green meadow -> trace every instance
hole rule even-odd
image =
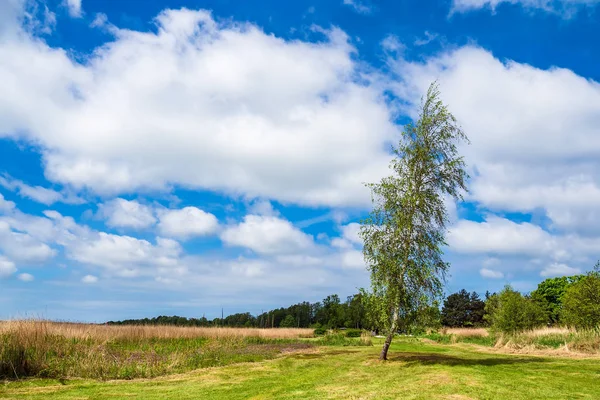
[[[285,351],[272,359],[199,369],[180,374],[172,374],[150,379],[117,380],[47,379],[34,378],[4,382],[0,389],[0,399],[166,399],[388,399],[600,399],[600,358],[591,356],[543,354],[537,351],[535,355],[511,354],[492,348],[463,343],[453,344],[439,344],[427,339],[401,338],[393,341],[387,362],[378,362],[377,357],[381,347],[379,339],[374,340],[373,346],[324,345],[312,338],[305,341],[317,343],[312,347]]]

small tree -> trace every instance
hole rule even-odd
[[[369,217],[363,221],[360,233],[364,241],[363,253],[370,272],[373,295],[377,298],[377,310],[382,313],[387,336],[380,355],[380,360],[385,360],[394,334],[400,324],[423,306],[424,301],[431,301],[441,294],[442,284],[449,266],[442,258],[448,216],[444,200],[447,196],[458,200],[466,188],[467,175],[463,158],[458,155],[457,144],[467,139],[453,116],[439,98],[438,86],[434,83],[429,88],[416,125],[407,125],[398,147],[393,149],[395,157],[391,163],[392,175],[383,179],[378,183],[368,185],[371,190],[374,207]]]
[[[591,329],[600,327],[600,262],[597,263],[594,271],[589,273],[577,282],[568,287],[563,297],[562,320],[568,325],[577,328],[586,328]]]
[[[456,293],[451,294],[445,299],[441,314],[442,314],[442,323],[444,326],[455,327],[463,326],[468,319],[470,304],[470,296],[464,289]]]
[[[577,282],[582,279],[585,275],[576,275],[574,276],[549,278],[539,283],[537,288],[531,293],[531,297],[541,305],[547,312],[549,319],[549,323],[554,324],[559,323],[561,314],[563,297],[567,290],[572,284]]]
[[[524,297],[521,293],[512,289],[510,286],[506,286],[499,294],[490,296],[486,303],[486,312],[493,329],[506,333],[512,334],[544,325],[547,320],[547,315],[537,302],[528,297]]]
[[[291,315],[288,314],[281,322],[279,326],[283,328],[291,328],[296,326],[296,322],[295,318]]]
[[[460,291],[450,295],[446,298],[441,312],[442,324],[445,326],[455,327],[474,326],[479,325],[483,322],[484,306],[484,302],[480,299],[478,294],[474,292],[470,294],[465,290],[463,289]]]

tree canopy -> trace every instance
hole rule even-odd
[[[480,298],[478,294],[474,292],[470,294],[464,289],[450,295],[445,299],[441,314],[441,322],[444,326],[455,327],[477,326],[483,323],[484,310],[485,304]]]
[[[406,126],[399,144],[393,148],[394,157],[390,166],[392,174],[377,183],[367,184],[372,193],[373,209],[368,218],[363,221],[360,233],[364,241],[363,253],[371,276],[371,288],[380,305],[376,308],[385,315],[387,337],[379,359],[385,359],[393,336],[403,319],[409,318],[417,310],[440,295],[444,278],[449,266],[442,258],[448,215],[445,203],[446,198],[460,199],[466,188],[467,175],[463,158],[458,153],[458,144],[468,139],[453,116],[442,102],[437,84],[433,83],[428,90],[416,124]]]
[[[595,265],[595,270],[589,273],[568,287],[563,297],[563,307],[561,311],[561,317],[565,324],[578,328],[591,329],[600,327],[600,262]]]

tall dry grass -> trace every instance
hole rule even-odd
[[[460,337],[487,337],[490,335],[488,330],[485,328],[443,328],[441,332],[444,334],[453,335]]]
[[[42,333],[62,336],[69,338],[85,339],[89,338],[102,341],[118,339],[154,339],[209,338],[213,339],[232,338],[244,338],[285,339],[306,338],[313,337],[313,330],[308,328],[275,328],[271,329],[249,328],[205,327],[183,327],[163,325],[106,325],[56,322],[41,320],[15,320],[13,321],[0,321],[0,333],[19,331],[27,336],[36,337]]]
[[[577,330],[565,327],[544,327],[509,335],[492,332],[484,328],[442,328],[438,334],[429,335],[430,338],[442,343],[450,343],[465,342],[491,346],[524,352],[548,349],[559,350],[563,352],[571,352],[591,354],[600,354],[600,330]]]
[[[0,378],[19,378],[27,376],[54,377],[61,378],[73,376],[106,379],[123,379],[139,377],[150,377],[210,366],[223,365],[234,362],[255,361],[276,356],[284,349],[304,347],[308,345],[297,340],[302,337],[311,337],[313,332],[309,329],[292,329],[212,328],[161,326],[118,326],[49,322],[40,319],[0,322]]]

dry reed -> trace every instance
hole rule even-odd
[[[142,340],[147,339],[167,339],[200,338],[220,339],[225,338],[244,338],[285,339],[306,338],[313,337],[313,330],[305,328],[276,328],[270,329],[248,328],[212,327],[185,327],[162,325],[109,325],[74,323],[56,322],[41,320],[16,320],[12,321],[0,321],[0,334],[13,331],[29,332],[35,336],[42,332],[46,334],[59,335],[67,338],[86,339],[90,338],[102,341],[118,339]]]
[[[489,331],[484,328],[444,328],[442,333],[450,335],[455,335],[459,337],[489,337]]]
[[[312,330],[288,328],[282,329],[214,328],[164,326],[119,326],[53,322],[41,320],[0,321],[0,378],[17,378],[32,376],[64,378],[72,376],[105,379],[127,379],[141,377],[150,377],[210,366],[223,365],[236,362],[255,361],[273,357],[285,350],[304,348],[310,345],[297,339],[312,336]]]

